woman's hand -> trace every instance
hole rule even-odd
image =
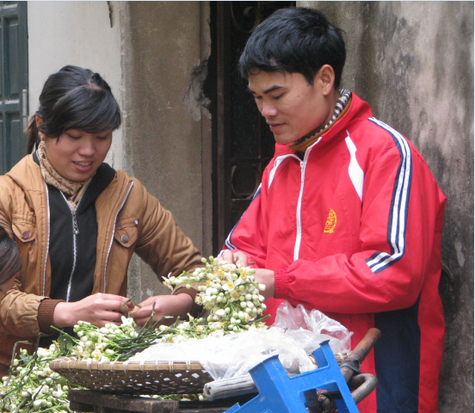
[[[165,295],[153,296],[148,298],[136,306],[129,314],[139,326],[143,326],[151,316],[153,308],[155,312],[153,319],[154,323],[167,315],[173,317],[161,323],[170,325],[178,316],[182,320],[186,319],[193,306],[193,299],[189,294],[183,293],[173,295]]]
[[[79,321],[86,321],[99,327],[112,323],[117,325],[121,325],[121,317],[129,312],[135,305],[125,297],[112,294],[97,293],[76,302],[61,302],[56,305],[53,316],[54,324],[57,328],[62,328],[75,325]]]

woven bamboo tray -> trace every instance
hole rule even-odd
[[[64,357],[50,361],[49,365],[52,370],[62,375],[72,383],[91,390],[102,391],[111,393],[148,395],[153,394],[161,395],[202,393],[204,385],[214,379],[205,371],[200,363],[195,361],[163,361],[127,362],[105,362],[79,361],[72,357]]]

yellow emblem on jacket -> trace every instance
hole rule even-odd
[[[337,216],[334,210],[332,209],[330,209],[324,228],[323,232],[326,233],[333,233],[337,223]]]

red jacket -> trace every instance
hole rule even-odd
[[[275,298],[267,301],[271,324],[281,298],[294,305],[302,304],[309,309],[316,308],[354,332],[352,342],[355,346],[372,326],[381,329],[382,337],[363,364],[362,371],[378,375],[379,388],[358,405],[361,412],[436,412],[438,403],[438,381],[441,368],[444,337],[443,311],[438,289],[441,267],[441,235],[445,198],[421,155],[408,140],[395,130],[374,118],[368,104],[353,94],[349,109],[317,142],[307,149],[302,160],[288,146],[277,144],[274,157],[264,171],[261,185],[254,199],[226,241],[226,248],[245,251],[257,267],[275,270]]]

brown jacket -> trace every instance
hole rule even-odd
[[[103,292],[125,296],[127,292],[127,269],[134,251],[150,265],[160,279],[170,273],[177,276],[184,270],[190,270],[201,264],[201,255],[177,225],[171,213],[162,207],[157,199],[148,193],[142,184],[122,171],[116,171],[115,177],[106,189],[100,194],[95,203],[98,231],[93,293]],[[40,332],[49,332],[41,324],[49,326],[52,320],[52,312],[46,315],[43,303],[50,293],[51,267],[48,253],[49,241],[49,221],[48,192],[39,168],[31,154],[24,158],[5,175],[0,176],[0,223],[15,239],[19,248],[23,265],[20,276],[13,288],[0,297],[0,364],[9,365],[14,343],[20,340],[33,341]],[[39,320],[38,313],[41,304],[43,308],[43,321]]]

